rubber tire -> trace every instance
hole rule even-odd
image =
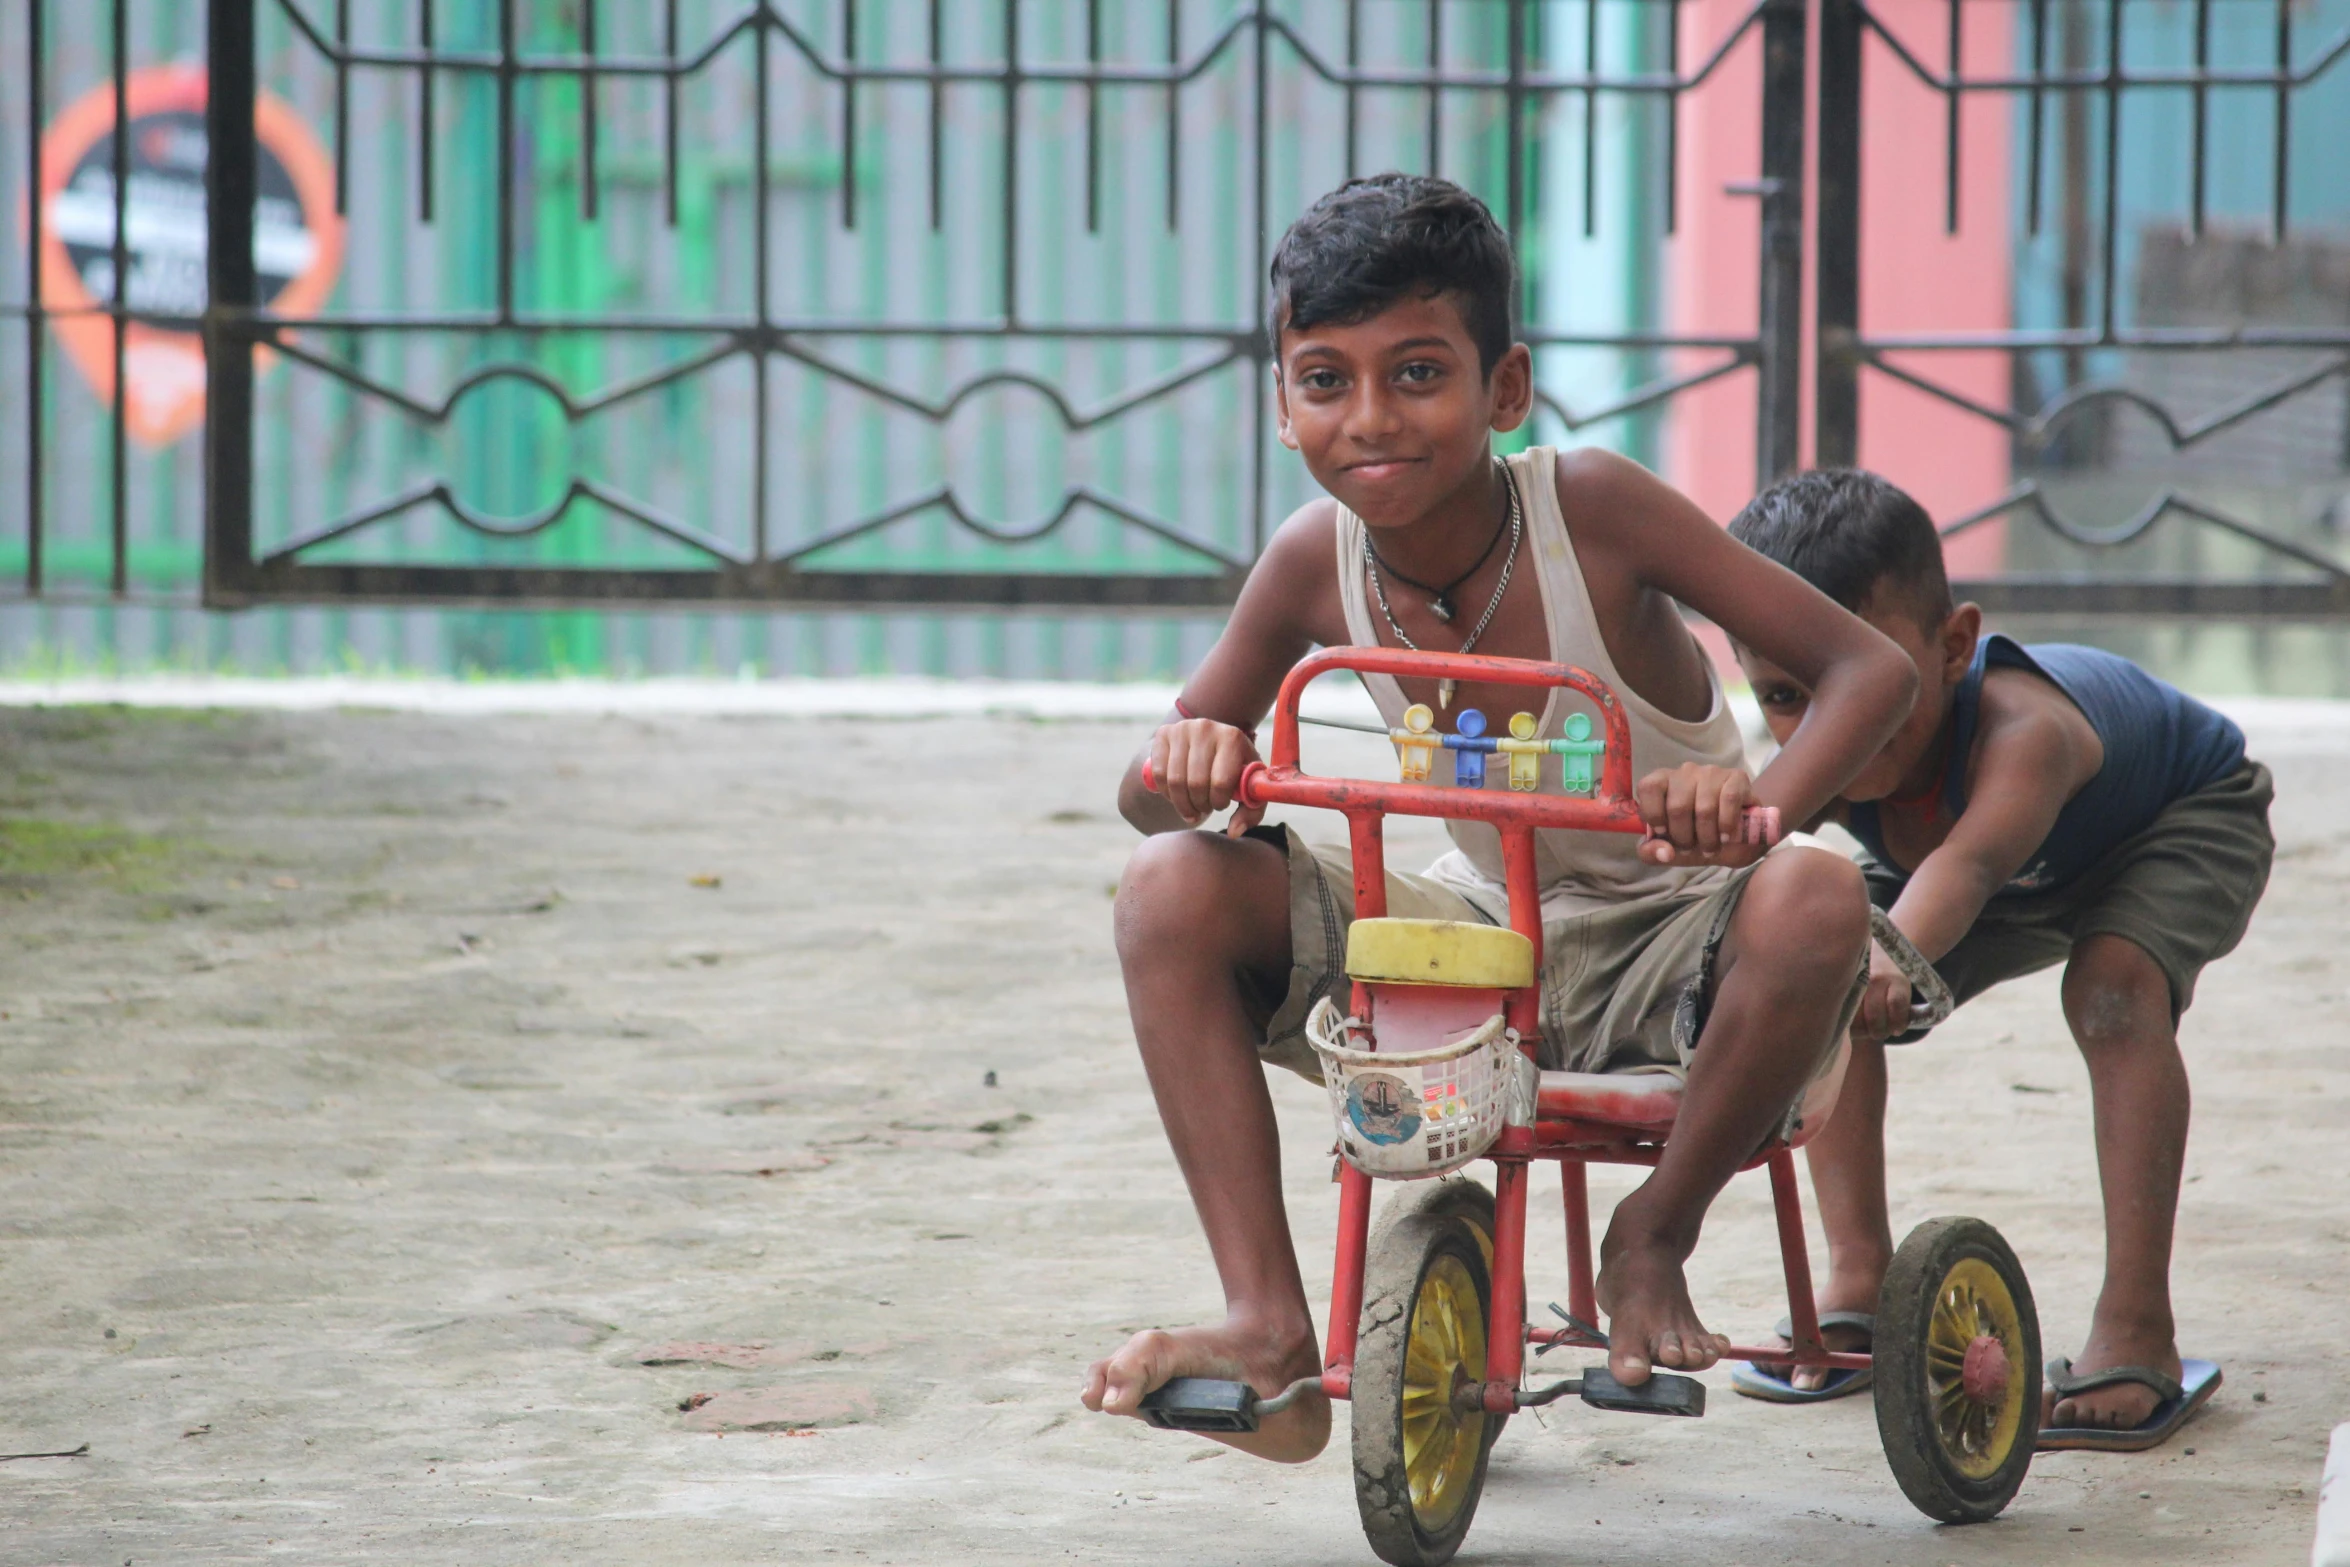
[[[1454,1179],[1412,1184],[1382,1214],[1368,1246],[1364,1301],[1351,1389],[1351,1436],[1357,1501],[1366,1537],[1377,1556],[1396,1567],[1439,1567],[1453,1557],[1469,1530],[1481,1495],[1491,1448],[1507,1418],[1489,1416],[1466,1499],[1450,1524],[1438,1534],[1425,1533],[1414,1516],[1406,1477],[1402,1433],[1402,1393],[1410,1310],[1428,1266],[1446,1251],[1462,1258],[1488,1312],[1488,1350],[1491,1346],[1491,1276],[1486,1259],[1491,1243],[1494,1207],[1492,1195],[1474,1180]]]
[[[1883,1449],[1900,1489],[1921,1512],[1941,1522],[1958,1524],[1988,1521],[2005,1509],[2021,1485],[2033,1457],[2040,1420],[2039,1377],[2041,1339],[2033,1297],[2019,1261],[1997,1230],[1983,1220],[1943,1216],[1918,1225],[1898,1248],[1881,1286],[1873,1351],[1875,1409]],[[1928,1335],[1938,1287],[1956,1264],[1971,1257],[1987,1264],[2006,1286],[2018,1311],[2027,1392],[2014,1447],[2000,1467],[1985,1479],[1971,1479],[1951,1464],[1939,1436],[1927,1380]]]

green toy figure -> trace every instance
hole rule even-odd
[[[1606,742],[1592,739],[1592,721],[1587,714],[1573,713],[1566,718],[1562,727],[1564,738],[1550,743],[1548,748],[1560,754],[1563,792],[1588,796],[1595,792],[1598,759],[1605,755]]]

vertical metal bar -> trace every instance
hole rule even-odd
[[[339,217],[347,213],[349,117],[349,79],[350,9],[349,0],[336,0],[335,13],[334,109],[335,211]]]
[[[435,0],[419,0],[419,43],[426,60],[419,68],[419,222],[430,225],[434,220],[435,198],[435,159],[436,129],[435,72],[431,59],[435,49]]]
[[[2117,318],[2118,245],[2121,82],[2123,27],[2122,0],[2107,0],[2107,42],[2104,77],[2105,119],[2104,200],[2101,249],[2101,339],[2110,342]]]
[[[1544,935],[1533,829],[1529,827],[1504,827],[1500,835],[1504,861],[1504,887],[1511,928],[1527,939],[1531,948],[1535,973],[1541,971]],[[1534,1040],[1540,1029],[1538,989],[1532,986],[1507,993],[1504,1003],[1506,1020],[1525,1040]]]
[[[1340,1189],[1331,1307],[1326,1326],[1325,1369],[1351,1372],[1356,1352],[1364,1287],[1367,1241],[1373,1194],[1371,1178],[1350,1164],[1342,1164],[1337,1178]]]
[[[117,598],[128,595],[128,513],[127,388],[126,384],[130,257],[127,235],[127,191],[130,157],[127,88],[129,46],[127,16],[128,0],[113,0],[111,11],[114,114],[112,147],[113,198],[112,285],[110,296],[112,371],[110,458],[112,474],[110,497],[111,590]]]
[[[1807,22],[1804,0],[1770,0],[1762,21],[1760,264],[1757,468],[1758,486],[1768,484],[1799,466],[1802,321],[1802,238],[1806,103],[1805,33]]]
[[[1019,16],[1020,0],[1003,0],[1005,72],[1002,80],[1004,125],[1002,197],[1002,310],[1005,326],[1015,325],[1019,318],[1018,289],[1019,133],[1020,37]]]
[[[1250,289],[1260,318],[1251,397],[1249,528],[1252,561],[1263,549],[1265,533],[1268,471],[1267,433],[1269,388],[1273,351],[1268,280],[1270,242],[1269,221],[1269,16],[1266,0],[1258,0],[1254,10],[1252,225],[1252,262]],[[1382,911],[1385,897],[1383,880],[1378,888]]]
[[[1344,170],[1346,179],[1351,180],[1356,177],[1359,167],[1359,87],[1354,77],[1360,66],[1361,0],[1346,0],[1346,60],[1348,75],[1344,93]]]
[[[1426,58],[1430,84],[1427,89],[1426,131],[1427,171],[1431,176],[1441,175],[1441,139],[1442,91],[1433,81],[1442,68],[1442,0],[1426,0],[1427,19]]]
[[[665,63],[663,75],[664,115],[664,196],[666,225],[674,229],[679,223],[679,124],[678,51],[679,31],[678,0],[664,0],[664,45]]]
[[[2061,94],[2060,247],[2060,304],[2063,327],[2076,330],[2088,325],[2090,287],[2091,103],[2089,90],[2066,87]],[[2091,59],[2091,0],[2061,0],[2058,68],[2065,77],[2088,78]],[[2066,463],[2075,463],[2102,445],[2102,410],[2091,408],[2065,428],[2052,445]],[[2085,380],[2087,361],[2076,341],[2062,351],[2062,383],[2067,389]]]
[[[496,87],[496,283],[497,317],[500,324],[511,324],[514,314],[515,187],[514,98],[516,83],[516,29],[515,0],[498,0],[499,58]]]
[[[854,230],[856,222],[856,159],[857,15],[856,0],[842,0],[843,71],[842,76],[841,166],[842,220],[844,228]]]
[[[1664,97],[1665,122],[1662,153],[1665,183],[1664,200],[1664,230],[1669,236],[1677,231],[1678,172],[1677,168],[1679,88]],[[1679,78],[1680,0],[1665,0],[1665,37],[1663,55],[1666,71],[1677,83]]]
[[[581,210],[586,221],[597,221],[599,214],[598,177],[598,73],[596,67],[598,47],[596,0],[580,0],[582,47],[586,62],[581,75],[580,90],[582,123]]]
[[[1179,210],[1180,137],[1179,87],[1171,76],[1166,92],[1166,128],[1165,149],[1166,171],[1166,227],[1172,233],[1178,226]],[[1181,0],[1167,0],[1167,61],[1171,73],[1180,63],[1180,20]]]
[[[1798,1353],[1824,1350],[1810,1271],[1801,1200],[1790,1151],[1782,1147],[1774,1150],[1767,1158],[1790,1310],[1790,1340]]]
[[[1821,467],[1850,467],[1857,462],[1858,305],[1861,182],[1859,147],[1864,26],[1861,0],[1821,0],[1818,75],[1815,246],[1817,276],[1815,282],[1814,464]]]
[[[1090,234],[1099,230],[1101,129],[1100,122],[1100,87],[1098,76],[1101,63],[1101,21],[1100,0],[1087,0],[1086,24],[1089,73],[1086,89],[1086,226]]]
[[[1516,250],[1524,213],[1524,188],[1525,51],[1526,47],[1524,0],[1508,0],[1506,19],[1507,74],[1504,93],[1506,132],[1506,230]]]
[[[2041,226],[2044,140],[2047,0],[2030,0],[2031,56],[2031,85],[2028,95],[2026,230],[2028,235],[2037,237]]]
[[[38,597],[43,591],[45,526],[43,429],[45,334],[41,144],[45,118],[45,0],[27,0],[27,106],[26,169],[28,257],[26,459],[27,552],[25,585],[28,596]]]
[[[2276,0],[2276,62],[2277,82],[2274,117],[2274,178],[2272,240],[2281,243],[2289,227],[2289,186],[2292,72],[2292,0]]]
[[[251,567],[252,417],[252,344],[242,321],[259,297],[251,245],[256,189],[254,0],[210,0],[207,24],[207,305],[205,317],[207,400],[205,430],[205,602],[216,606],[241,599]]]
[[[1596,185],[1597,91],[1589,82],[1598,75],[1599,25],[1598,0],[1584,0],[1584,36],[1583,69],[1587,82],[1582,94],[1583,116],[1582,178],[1583,198],[1583,236],[1590,239],[1596,232]]]
[[[1958,228],[1961,131],[1963,97],[1962,20],[1963,9],[1961,0],[1946,0],[1948,19],[1948,70],[1946,92],[1946,169],[1945,232],[1955,234]]]
[[[1529,1178],[1527,1165],[1518,1159],[1496,1163],[1494,1258],[1491,1282],[1491,1319],[1487,1342],[1486,1388],[1489,1400],[1497,1386],[1506,1394],[1515,1389],[1523,1368],[1525,1345],[1525,1239]]]
[[[944,84],[938,74],[943,62],[943,23],[942,0],[928,0],[928,52],[931,71],[928,92],[929,171],[930,175],[929,203],[930,225],[935,233],[943,227],[943,169],[944,151],[943,130]]]
[[[2208,88],[2204,79],[2209,67],[2210,49],[2211,0],[2196,0],[2195,35],[2195,81],[2192,92],[2190,235],[2199,240],[2205,230],[2207,199]]]
[[[1597,1322],[1587,1171],[1587,1165],[1581,1159],[1565,1159],[1560,1162],[1569,1280],[1569,1310],[1584,1323]]]
[[[770,17],[763,3],[754,20],[754,93],[753,222],[754,302],[757,330],[751,361],[753,376],[753,479],[751,505],[754,558],[764,560],[768,553],[769,429],[769,363],[771,312],[770,159],[771,109],[770,66]]]

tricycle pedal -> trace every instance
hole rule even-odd
[[[1582,1374],[1581,1398],[1593,1407],[1613,1411],[1701,1418],[1705,1409],[1705,1386],[1694,1378],[1657,1371],[1645,1383],[1631,1387],[1618,1382],[1605,1367],[1591,1367]]]
[[[1164,1429],[1209,1432],[1244,1433],[1257,1431],[1259,1423],[1255,1391],[1245,1382],[1178,1376],[1144,1396],[1139,1413],[1149,1424]]]

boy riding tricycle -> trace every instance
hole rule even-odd
[[[1646,834],[1648,825],[1630,797],[1628,725],[1612,690],[1580,669],[1523,661],[1343,647],[1304,660],[1281,689],[1270,759],[1250,764],[1235,790],[1243,806],[1316,806],[1345,812],[1359,887],[1347,941],[1348,1005],[1321,998],[1307,1022],[1329,1092],[1341,1160],[1339,1232],[1324,1370],[1266,1398],[1242,1380],[1174,1377],[1141,1400],[1142,1417],[1165,1428],[1245,1435],[1310,1392],[1351,1400],[1357,1496],[1369,1541],[1386,1561],[1418,1565],[1448,1560],[1471,1525],[1491,1446],[1510,1413],[1574,1395],[1601,1409],[1695,1417],[1705,1411],[1704,1385],[1666,1372],[1626,1385],[1601,1366],[1528,1386],[1527,1350],[1610,1347],[1597,1322],[1585,1167],[1592,1162],[1654,1165],[1669,1145],[1684,1092],[1678,1076],[1541,1070],[1534,1043],[1544,939],[1535,873],[1537,830]],[[1878,1303],[1876,1356],[1827,1350],[1815,1309],[1791,1151],[1828,1119],[1843,1069],[1840,1051],[1746,1164],[1770,1169],[1788,1292],[1790,1349],[1726,1347],[1724,1356],[1811,1368],[1875,1369],[1880,1436],[1901,1487],[1927,1514],[1952,1523],[1993,1517],[2021,1484],[2037,1427],[2038,1330],[2030,1293],[2012,1253],[1990,1225],[1964,1218],[1922,1224],[1897,1252]],[[1466,709],[1448,751],[1519,759],[1508,791],[1312,777],[1299,768],[1298,699],[1314,676],[1338,670],[1576,691],[1595,707],[1607,734],[1593,799],[1575,799],[1577,739],[1532,741],[1533,722],[1513,722],[1517,750],[1483,736],[1482,714]],[[1388,813],[1487,823],[1499,830],[1509,920],[1504,925],[1387,916],[1382,827]],[[1545,1158],[1561,1165],[1569,1273],[1566,1304],[1529,1323],[1524,1265],[1529,1166]],[[1916,973],[1918,1027],[1948,1015],[1948,991],[1899,936],[1880,925],[1879,938]],[[1373,1232],[1370,1191],[1377,1176],[1423,1182],[1404,1189]],[[1761,844],[1779,836],[1775,811],[1747,810],[1740,836]],[[1407,775],[1427,775],[1411,752],[1428,726],[1413,723],[1394,735]],[[1442,1178],[1480,1158],[1493,1162],[1494,1187]],[[1558,755],[1565,791],[1536,795],[1537,768]]]

